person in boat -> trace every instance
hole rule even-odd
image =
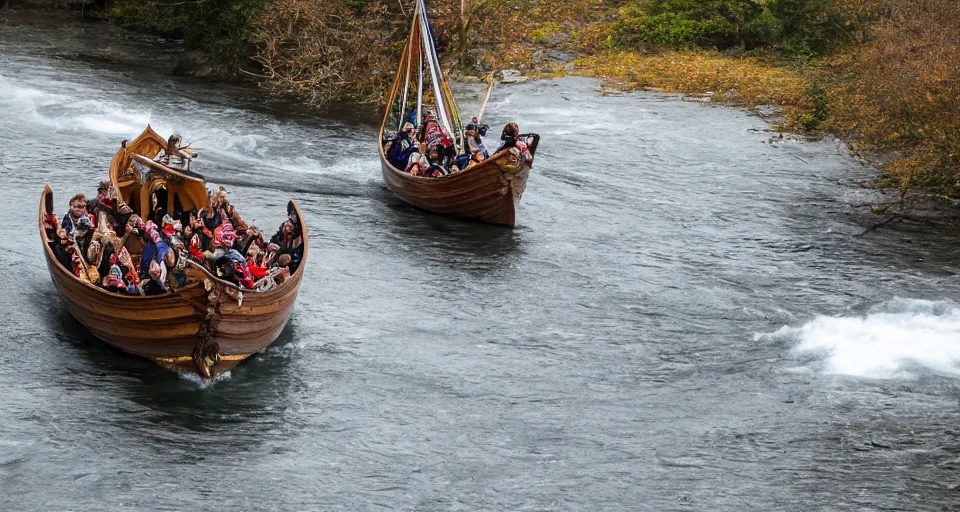
[[[478,132],[476,124],[470,123],[465,128],[466,153],[460,156],[454,161],[454,165],[459,169],[464,169],[472,164],[477,163],[489,157],[489,155],[483,144],[480,133]]]
[[[68,213],[64,216],[60,225],[67,232],[69,236],[74,236],[75,227],[80,218],[86,217],[93,225],[94,219],[92,215],[88,213],[86,197],[81,193],[72,197],[69,202],[69,208]]]
[[[416,148],[416,149],[410,156],[404,171],[415,176],[423,176],[425,172],[429,169],[430,162],[427,156],[426,143],[420,143]]]
[[[448,135],[444,132],[438,121],[434,112],[431,110],[424,115],[423,128],[417,135],[419,142],[425,142],[428,154],[435,149],[437,150],[439,157],[436,162],[445,168],[450,166],[456,156],[456,151],[452,141]]]
[[[43,219],[43,224],[48,245],[52,251],[57,262],[67,269],[72,271],[71,253],[66,249],[72,243],[66,231],[60,227],[56,215],[52,214],[44,214]]]
[[[101,253],[100,264],[97,266],[101,276],[105,278],[108,274],[113,273],[115,266],[120,272],[120,280],[123,281],[125,286],[135,285],[139,283],[139,277],[129,252],[126,246],[126,238],[131,235],[125,235],[124,238],[117,238],[116,233],[110,230],[106,230],[101,236],[101,242],[103,246]],[[107,265],[103,264],[106,260]]]
[[[211,196],[209,205],[200,211],[200,219],[205,229],[208,230],[211,235],[221,223],[222,220],[219,214],[219,200],[216,195]]]
[[[66,230],[61,227],[57,230],[54,242],[56,245],[54,248],[54,254],[58,262],[66,269],[71,272],[73,272],[72,248],[73,240],[69,235]]]
[[[481,137],[482,135],[476,124],[471,123],[466,126],[465,132],[467,148],[471,160],[475,162],[481,161],[489,157],[489,154],[484,145]]]
[[[124,294],[128,293],[129,285],[123,278],[123,272],[118,264],[114,264],[109,267],[108,273],[102,277],[102,285],[104,289],[116,293]]]
[[[417,148],[412,137],[413,133],[413,124],[407,121],[401,130],[393,140],[390,146],[387,156],[389,162],[394,168],[403,169],[407,166],[411,155],[415,152]]]
[[[518,159],[522,159],[526,164],[532,164],[533,158],[525,141],[519,135],[519,129],[517,124],[511,122],[506,125],[502,131],[501,136],[501,141],[497,149],[497,152],[508,148]]]
[[[92,213],[104,212],[111,227],[115,230],[120,228],[129,216],[133,212],[131,208],[118,198],[111,181],[103,181],[98,185],[95,206]]]
[[[183,248],[184,244],[181,240],[180,235],[181,231],[178,227],[178,222],[173,220],[169,215],[165,215],[162,220],[161,223],[160,231],[165,243],[173,249],[178,250]]]
[[[489,125],[480,123],[478,116],[473,116],[470,123],[474,126],[477,132],[481,137],[485,136],[489,128]]]
[[[204,253],[205,258],[211,262],[218,275],[243,287],[252,289],[254,285],[246,260],[233,246],[236,239],[236,235],[231,223],[226,218],[216,230],[210,245],[212,250]],[[227,214],[222,211],[223,216]]]
[[[46,240],[48,245],[53,252],[57,260],[60,261],[59,257],[57,257],[57,252],[59,244],[59,223],[56,216],[53,214],[43,214],[43,224]]]
[[[88,216],[83,216],[76,220],[73,232],[73,236],[69,238],[70,242],[65,249],[71,254],[71,264],[70,268],[76,277],[92,282],[96,282],[99,278],[99,275],[94,275],[95,268],[91,267],[88,259],[90,251],[93,234],[93,226]]]
[[[241,249],[241,253],[246,255],[252,246],[257,246],[262,256],[263,250],[265,249],[266,245],[261,232],[256,225],[250,225],[247,231],[246,235],[243,239],[243,243]]]
[[[432,110],[428,110],[425,114],[423,119],[422,128],[417,134],[418,142],[426,143],[428,147],[439,144],[444,135],[442,128],[437,120],[436,115]]]
[[[140,279],[149,281],[151,265],[157,262],[162,268],[164,281],[166,276],[164,260],[170,250],[169,246],[165,243],[156,226],[152,221],[148,221],[145,226],[144,237],[146,243],[141,254],[140,267]]]
[[[263,253],[258,245],[254,243],[250,245],[245,254],[250,273],[254,281],[258,281],[268,275],[269,271],[269,264],[263,260]]]
[[[275,281],[278,284],[282,283],[284,280],[288,279],[293,271],[292,258],[290,254],[281,254],[277,259],[277,265],[280,269],[280,273],[276,276]]]
[[[186,249],[187,253],[191,259],[198,263],[202,263],[204,261],[203,250],[203,246],[200,239],[200,235],[193,232],[193,229],[191,225],[186,225],[183,230],[183,236],[186,241]]]
[[[190,161],[197,156],[196,152],[185,147],[181,146],[181,138],[179,134],[172,134],[168,139],[166,149],[161,149],[159,153],[155,156],[154,160],[176,170],[185,171],[189,172]]]
[[[181,260],[185,247],[183,240],[183,233],[180,225],[180,221],[175,221],[168,215],[163,218],[160,232],[163,240],[171,250],[165,256],[164,261],[168,268],[168,275],[170,279],[170,287],[177,288],[184,286],[187,281],[187,276],[183,268],[184,264]]]
[[[290,218],[284,221],[276,234],[271,238],[268,246],[268,250],[273,252],[278,259],[284,254],[289,254],[291,258],[291,262],[289,266],[291,273],[295,273],[302,257],[303,246],[299,228],[299,224],[295,214],[291,214]]]
[[[442,158],[440,155],[439,148],[435,148],[430,151],[429,156],[430,164],[425,173],[424,176],[431,177],[441,177],[450,174],[450,172],[442,163]]]

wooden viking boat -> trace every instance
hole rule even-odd
[[[453,138],[458,154],[462,153],[464,142],[464,125],[450,89],[441,72],[433,40],[430,36],[429,22],[423,0],[417,0],[409,38],[394,81],[379,134],[378,143],[383,178],[390,189],[402,200],[417,207],[440,214],[471,219],[513,227],[516,221],[516,209],[526,186],[531,166],[517,158],[508,150],[501,151],[461,171],[442,177],[427,177],[415,176],[391,165],[384,150],[385,137],[400,130],[408,112],[415,108],[418,120],[422,118],[425,95],[432,96],[439,123],[447,134]],[[531,154],[535,154],[539,136],[535,134],[520,135],[526,138]],[[432,89],[425,89],[428,82]]]
[[[76,276],[58,262],[48,242],[43,223],[45,214],[55,214],[52,190],[47,185],[40,199],[40,231],[48,270],[70,313],[94,335],[120,350],[150,359],[172,370],[197,374],[208,379],[232,368],[255,353],[261,352],[276,339],[286,324],[297,296],[308,254],[307,226],[295,201],[288,202],[288,215],[295,214],[302,234],[303,254],[298,269],[275,288],[265,292],[243,289],[232,283],[218,278],[200,265],[187,268],[188,281],[186,285],[161,295],[143,296],[113,293]],[[149,127],[129,145],[124,141],[111,162],[110,178],[120,198],[145,220],[154,194],[166,201],[168,211],[175,211],[175,205],[186,210],[206,206],[208,199],[205,182],[199,175],[182,173],[151,160],[167,143]],[[127,246],[136,264],[140,249]]]

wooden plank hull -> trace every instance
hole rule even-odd
[[[516,220],[516,210],[525,189],[530,170],[529,165],[518,165],[517,159],[508,152],[502,152],[461,172],[438,178],[417,177],[390,166],[381,148],[380,154],[382,174],[387,186],[402,200],[417,207],[439,214],[479,220],[488,223],[514,227]]]
[[[298,207],[290,201],[300,220],[304,243],[304,254],[297,272],[275,289],[268,292],[242,292],[242,302],[235,290],[227,291],[214,286],[211,293],[202,281],[193,282],[171,293],[154,296],[132,296],[113,293],[76,277],[57,261],[47,242],[43,225],[43,213],[52,210],[52,194],[48,185],[41,199],[41,218],[40,231],[47,267],[52,280],[69,312],[95,336],[124,352],[151,359],[166,367],[211,378],[235,366],[248,357],[267,348],[278,336],[288,321],[297,297],[308,252],[306,227]],[[196,363],[195,355],[198,343],[216,343],[219,360],[204,372]]]

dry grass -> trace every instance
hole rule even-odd
[[[812,86],[809,79],[793,69],[774,65],[773,57],[729,56],[717,52],[699,51],[695,52],[670,52],[659,54],[643,54],[632,52],[603,55],[577,60],[578,73],[606,80],[618,81],[626,89],[651,88],[674,93],[696,93],[713,92],[712,100],[749,108],[761,105],[774,105],[781,108],[786,119],[786,129],[798,125],[814,108],[813,100],[805,93]]]
[[[954,0],[924,0],[920,2],[901,2],[894,0],[879,0],[887,14],[872,27],[869,39],[863,44],[832,58],[826,81],[832,113],[825,127],[852,139],[857,149],[894,152],[903,155],[887,168],[894,181],[933,188],[939,193],[954,196],[958,194],[957,180],[960,176],[960,4]]]

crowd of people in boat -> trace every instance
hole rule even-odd
[[[291,213],[272,237],[267,241],[255,225],[247,225],[227,198],[228,192],[221,186],[217,192],[209,191],[208,206],[197,211],[193,209],[168,215],[161,207],[154,207],[146,222],[119,199],[110,181],[99,183],[96,199],[88,200],[82,193],[71,197],[68,212],[59,224],[55,215],[44,215],[44,225],[48,242],[58,262],[79,278],[112,292],[131,295],[158,295],[183,286],[189,282],[187,271],[191,262],[207,269],[210,273],[243,289],[265,291],[275,288],[297,270],[303,255],[301,225],[296,213]]]
[[[480,123],[477,117],[472,118],[471,123],[466,125],[464,135],[464,152],[458,155],[455,145],[450,137],[443,129],[433,111],[426,111],[421,124],[416,125],[416,114],[411,112],[397,134],[385,141],[384,153],[392,166],[415,176],[432,177],[441,177],[462,171],[490,157],[490,153],[486,150],[482,138],[488,130],[488,125]],[[508,123],[501,132],[500,142],[494,154],[502,150],[508,149],[518,158],[529,164],[534,159],[516,123]]]

